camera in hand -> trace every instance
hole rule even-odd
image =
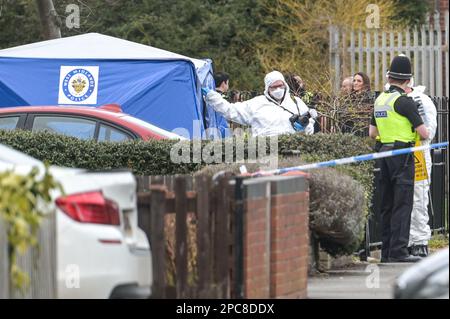
[[[301,131],[305,129],[305,128],[309,123],[310,114],[308,113],[302,116],[301,116],[297,114],[292,115],[289,119],[295,131]]]

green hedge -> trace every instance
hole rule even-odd
[[[200,164],[174,164],[170,159],[170,148],[177,142],[171,141],[133,141],[122,143],[96,142],[91,140],[87,141],[47,132],[32,133],[28,131],[0,131],[0,143],[10,146],[42,161],[46,160],[52,165],[83,168],[94,170],[105,170],[127,168],[137,175],[188,174],[199,169]]]
[[[192,158],[192,144],[189,140],[180,144],[176,141],[133,141],[121,143],[99,143],[92,141],[84,141],[73,138],[46,132],[32,133],[25,131],[0,131],[0,143],[9,145],[29,155],[54,165],[84,168],[92,170],[105,170],[127,168],[137,175],[157,175],[190,174],[200,171],[216,171],[227,167],[231,170],[237,170],[239,165],[209,165],[205,163],[173,163],[170,157],[171,147],[183,145]],[[324,248],[333,255],[353,252],[361,240],[372,192],[373,162],[362,163],[342,166],[333,169],[317,170],[312,172],[311,187],[311,229],[317,233]],[[298,134],[280,136],[278,140],[279,166],[284,167],[298,165],[305,162],[322,161],[370,153],[371,148],[368,140],[348,134],[318,134],[310,136]],[[224,148],[220,141],[202,141],[201,148],[216,146]],[[247,164],[249,171],[257,169],[259,164]],[[287,155],[293,150],[299,151],[299,155]],[[269,144],[262,148],[269,149]]]
[[[170,150],[178,142],[169,140],[161,141],[132,141],[120,143],[85,141],[74,138],[47,132],[32,133],[28,131],[0,131],[0,143],[5,144],[41,160],[47,160],[53,165],[84,168],[95,170],[100,169],[128,168],[138,175],[175,174],[184,174],[197,171],[207,163],[173,163],[170,158]],[[367,141],[358,137],[347,134],[317,134],[310,136],[299,134],[279,136],[278,149],[280,154],[284,154],[289,150],[300,150],[301,157],[307,161],[314,160],[325,160],[368,153],[371,149]],[[211,143],[218,142],[202,141],[202,148]],[[190,143],[186,142],[186,146],[192,150]],[[361,166],[356,164],[357,170],[360,170]],[[358,181],[361,177],[354,176]],[[356,165],[344,168],[345,170]],[[363,165],[363,170],[367,169]]]

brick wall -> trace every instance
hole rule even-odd
[[[449,0],[428,0],[430,4],[431,11],[431,15],[433,16],[433,12],[439,12],[440,14],[440,25],[442,30],[445,30],[445,12],[449,10]],[[431,20],[433,23],[433,17],[431,16]]]
[[[254,179],[246,181],[246,194],[244,232],[244,294],[246,298],[305,298],[307,285],[307,269],[309,254],[308,224],[309,204],[308,181],[303,177],[277,177]]]
[[[439,3],[439,8],[437,8],[440,13],[440,21],[441,29],[444,30],[445,30],[445,12],[449,10],[449,0],[440,0]]]
[[[270,279],[269,265],[270,261],[270,249],[267,245],[267,240],[269,235],[266,228],[269,219],[266,213],[266,207],[269,202],[268,198],[260,197],[258,198],[251,198],[246,201],[244,208],[245,219],[244,222],[244,280],[244,294],[246,298],[269,298],[270,289],[268,283]]]

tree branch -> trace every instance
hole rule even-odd
[[[44,39],[50,39],[61,38],[61,33],[56,12],[52,0],[36,0],[37,5],[41,22]]]

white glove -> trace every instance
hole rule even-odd
[[[306,135],[312,135],[314,132],[314,124],[315,122],[313,118],[311,118],[309,119],[309,123],[306,127],[304,131]]]
[[[430,135],[431,133],[431,129],[428,127],[426,127],[428,134],[428,138],[423,141],[426,141],[431,143],[432,139]]]
[[[312,108],[310,108],[309,111],[310,116],[315,119],[316,117],[317,119],[318,114],[316,110]]]

